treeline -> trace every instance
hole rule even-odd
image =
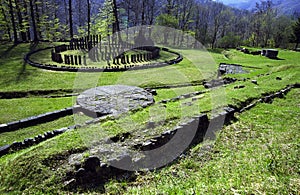
[[[292,16],[278,15],[276,9],[274,8],[271,0],[262,1],[256,5],[255,9],[251,11],[247,11],[239,10],[226,6],[221,3],[210,0],[0,0],[0,39],[12,41],[16,43],[21,42],[35,41],[35,42],[43,40],[50,41],[61,41],[70,40],[71,38],[84,36],[92,34],[100,34],[109,35],[113,33],[133,26],[142,25],[152,25],[156,24],[179,29],[193,36],[203,44],[213,48],[218,47],[230,48],[240,45],[246,45],[258,47],[280,47],[284,48],[291,47],[291,44],[297,48],[300,41],[300,23],[299,14],[296,13]]]

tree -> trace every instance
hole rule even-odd
[[[87,14],[88,22],[87,20],[88,26],[88,37],[90,37],[90,33],[91,29],[90,31],[91,19],[91,11],[90,0],[87,0]]]
[[[70,34],[70,38],[72,39],[74,35],[73,30],[73,21],[72,6],[72,0],[69,0],[69,20]]]
[[[37,25],[36,27],[35,15],[33,3],[33,0],[29,0],[30,6],[31,17],[33,32],[33,40],[34,42],[38,42]]]
[[[228,33],[230,34],[226,35],[219,40],[218,45],[219,47],[227,49],[228,48],[235,48],[241,44],[241,39],[240,37],[233,34],[234,33]]]
[[[4,32],[1,37],[3,40],[3,38],[6,39],[7,37],[10,42],[11,40],[11,31],[10,24],[8,20],[7,14],[6,12],[7,8],[4,3],[5,2],[1,1],[0,9],[1,8],[0,22],[1,26],[0,24],[1,28],[2,26],[1,31],[3,31]]]
[[[291,37],[292,31],[291,25],[292,27],[292,22],[290,18],[286,16],[280,16],[274,21],[273,28],[273,38],[275,43],[275,47],[277,48],[282,47],[287,48],[289,40],[290,35]]]
[[[157,24],[161,26],[164,26],[174,28],[178,28],[178,24],[179,22],[177,18],[176,17],[169,14],[162,14],[160,15],[156,18],[156,20]]]
[[[298,46],[300,42],[300,17],[299,17],[297,22],[293,25],[293,35],[292,40],[295,44],[296,42],[295,49],[298,49]]]
[[[23,2],[24,8],[24,18],[23,16],[24,20],[24,27],[26,30],[27,38],[28,42],[31,38],[30,29],[30,18],[28,12],[28,1],[24,0]]]
[[[118,10],[116,0],[112,0],[112,4],[113,16],[113,33],[115,33],[120,31],[120,27],[118,14]]]
[[[209,26],[207,18],[208,18],[210,13],[209,12],[210,8],[209,10],[207,7],[200,5],[197,6],[197,7],[195,19],[195,36],[196,40],[200,41],[202,44],[206,44],[207,43],[208,31],[208,26]]]
[[[14,14],[12,2],[12,0],[9,0],[9,6],[11,21],[13,29],[14,41],[15,44],[18,43],[18,39],[16,26]]]
[[[268,44],[272,36],[272,28],[275,16],[276,16],[276,11],[277,10],[273,9],[273,4],[271,0],[266,0],[268,1],[261,1],[260,3],[256,3],[255,12],[252,19],[253,29],[255,34],[256,44],[255,46],[259,46],[264,47],[268,46]]]
[[[212,25],[211,23],[212,28],[211,45],[212,50],[215,47],[217,41],[217,37],[219,32],[222,25],[222,21],[224,5],[220,3],[218,3],[212,2],[211,7],[211,15]]]
[[[21,35],[21,40],[23,41],[27,41],[26,31],[25,30],[23,24],[23,20],[21,11],[19,6],[21,3],[21,1],[19,0],[15,0],[15,5],[17,13],[19,26],[19,30]]]
[[[37,35],[38,39],[42,38],[41,37],[42,32],[41,31],[42,26],[40,16],[40,11],[39,7],[42,7],[42,12],[43,10],[43,3],[38,0],[35,0],[34,4],[35,6],[35,17],[36,21]],[[46,3],[48,3],[47,0]]]

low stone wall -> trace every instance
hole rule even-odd
[[[0,133],[14,131],[22,128],[26,128],[32,126],[56,120],[63,117],[70,115],[73,115],[73,110],[76,110],[76,108],[72,107],[68,108],[46,113],[36,116],[31,117],[17,121],[12,122],[0,125]]]
[[[235,78],[225,78],[223,79],[214,79],[208,82],[204,82],[204,87],[207,88],[211,88],[220,86],[236,82],[238,80]]]
[[[259,55],[267,57],[273,59],[277,59],[277,58],[279,51],[275,49],[264,49],[257,51],[250,51],[249,49],[245,48],[237,48],[237,50],[242,52],[246,54],[257,55]]]
[[[274,49],[263,49],[261,53],[261,55],[272,59],[276,59],[278,55],[279,51]]]
[[[73,92],[75,91],[72,89],[61,89],[59,90],[41,90],[23,91],[16,91],[4,92],[0,92],[0,99],[8,99],[23,98],[31,96],[38,97],[42,96],[43,97],[57,98],[62,97],[68,97],[75,96],[79,95]]]
[[[0,157],[7,154],[12,151],[16,151],[27,148],[34,145],[38,144],[48,139],[52,138],[65,132],[76,128],[76,126],[70,126],[70,127],[58,129],[53,131],[48,131],[43,134],[40,134],[36,136],[33,138],[27,138],[23,140],[25,141],[19,142],[15,142],[9,145],[7,145],[0,147]]]

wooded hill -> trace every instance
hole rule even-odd
[[[286,48],[296,46],[289,43],[297,43],[300,38],[296,31],[296,24],[297,12],[290,16],[280,15],[278,13],[277,5],[270,0],[260,2],[256,4],[252,11],[242,10],[236,9],[211,0],[164,0],[162,1],[154,0],[46,0],[1,0],[0,11],[0,39],[3,40],[18,42],[38,41],[42,40],[51,41],[61,41],[68,40],[74,37],[80,37],[92,34],[101,34],[108,35],[126,28],[139,25],[161,25],[179,29],[193,36],[203,44],[212,48],[219,47],[235,47],[239,45],[245,45],[259,47],[279,47]]]

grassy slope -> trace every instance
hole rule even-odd
[[[211,151],[207,152],[200,148],[207,148],[213,144],[206,142],[194,148],[189,155],[182,159],[177,163],[160,171],[149,173],[139,176],[135,182],[129,183],[122,183],[112,182],[106,186],[107,193],[130,194],[236,194],[298,194],[300,191],[300,158],[299,154],[300,150],[300,137],[299,133],[300,125],[298,118],[300,117],[300,89],[292,91],[285,99],[276,99],[273,104],[261,104],[252,110],[244,113],[238,116],[239,121],[227,127],[220,131]]]
[[[24,190],[31,192],[41,192],[41,188],[47,191],[58,192],[61,185],[59,182],[61,172],[42,163],[49,157],[65,154],[70,151],[85,147],[85,140],[91,138],[95,133],[98,138],[116,134],[124,131],[124,128],[119,127],[126,118],[114,121],[108,121],[101,124],[103,131],[99,132],[99,125],[94,126],[67,133],[31,148],[0,158],[1,169],[5,170],[0,178],[2,184],[0,191],[14,191],[16,192]],[[297,59],[299,59],[299,53],[287,51],[280,51],[280,57],[286,60],[276,61],[258,56],[249,56],[233,50],[231,50],[224,55],[217,52],[211,53],[216,62],[239,63],[243,65],[259,67],[263,69],[256,70],[244,75],[234,75],[235,77],[257,79],[259,83],[258,87],[249,81],[245,83],[237,83],[230,85],[226,88],[227,98],[227,103],[236,104],[249,97],[260,97],[262,93],[274,91],[280,89],[286,85],[298,81],[300,71]],[[0,66],[0,83],[2,91],[8,91],[15,90],[19,91],[37,89],[68,89],[73,87],[75,75],[74,73],[66,73],[46,72],[26,65],[26,70],[24,74],[24,79],[18,81],[16,76],[19,70],[12,67],[22,67],[21,63],[21,59],[17,52],[26,52],[27,46],[21,45],[11,51],[9,59],[13,59],[14,63],[9,63],[8,59],[0,59],[5,66]],[[167,84],[186,81],[183,79],[174,78],[174,74],[167,74],[165,73],[180,72],[187,76],[189,81],[200,80],[210,74],[208,72],[201,74],[195,74],[195,67],[186,60],[179,64],[171,67],[137,71],[130,71],[123,73],[100,73],[99,84],[110,84],[115,83],[145,85],[149,86],[154,85]],[[190,114],[208,110],[212,108],[210,104],[211,98],[209,94],[194,103],[200,105],[196,110],[191,107],[181,111],[181,105],[177,103],[173,103],[167,104],[168,113],[170,118],[178,117],[183,111]],[[42,99],[44,103],[40,104],[38,102],[32,103],[40,98],[25,98],[18,100],[12,100],[24,105],[19,107],[21,108],[30,105],[30,113],[35,113],[36,107],[39,112],[51,110],[51,101],[57,101],[52,99]],[[50,130],[53,128],[64,126],[72,123],[72,119],[67,118],[60,121],[46,124],[32,128],[38,130],[31,132],[30,128],[23,130],[28,133],[23,135],[22,130],[16,132],[16,136],[22,138],[28,136],[35,136],[35,133],[40,132],[44,129]],[[173,97],[185,93],[203,89],[202,87],[188,87],[174,90],[166,89],[158,90],[157,100]],[[142,128],[147,121],[149,115],[147,109],[129,116],[136,122],[136,127]],[[69,100],[57,100],[58,107],[65,105],[69,106]],[[8,135],[1,134],[3,140],[13,140],[13,133]],[[112,183],[106,187],[114,192],[118,183]],[[238,90],[233,90],[233,86],[243,84],[246,88]],[[11,77],[12,82],[3,85],[2,81],[7,79],[7,77]],[[257,77],[260,73],[274,73],[265,77]],[[28,113],[21,112],[16,118],[24,118]],[[14,116],[13,109],[8,109],[7,114]],[[276,76],[282,77],[283,81],[276,81]],[[33,73],[41,75],[37,77],[32,76]],[[25,161],[27,164],[26,168],[22,168]],[[189,163],[195,164],[194,158]],[[5,74],[6,70],[5,65],[8,70],[8,75]],[[135,129],[135,125],[128,129]],[[66,82],[61,82],[60,78]],[[194,52],[192,51],[182,51],[185,52]],[[91,76],[88,74],[83,77]],[[171,128],[168,126],[162,128]],[[27,176],[24,175],[24,169]],[[160,189],[164,190],[164,186]],[[131,189],[134,191],[138,189]]]
[[[20,44],[16,46],[8,45],[2,45],[0,48],[1,57],[0,60],[0,87],[1,91],[22,91],[35,90],[58,89],[72,89],[75,76],[75,73],[69,73],[51,72],[35,68],[28,65],[24,63],[23,59],[24,55],[30,51],[30,48],[28,44]],[[42,44],[36,48],[47,46],[46,44]]]
[[[53,111],[61,109],[72,106],[72,98],[22,98],[18,99],[0,99],[1,110],[0,111],[0,123],[4,123],[19,120],[28,117],[33,116],[47,112]]]

